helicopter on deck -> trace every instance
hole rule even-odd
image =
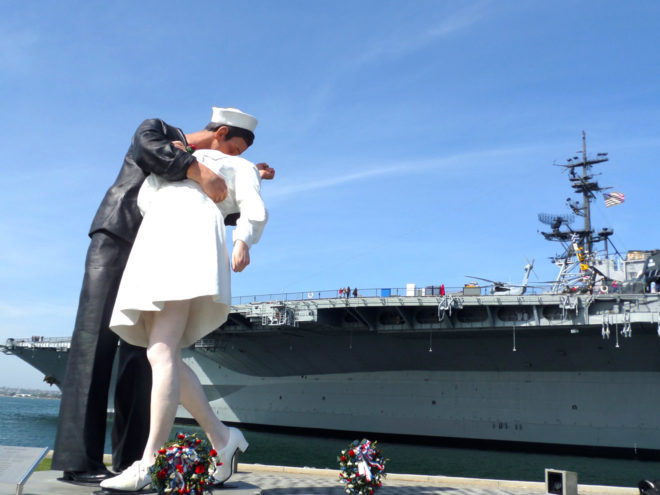
[[[466,277],[489,282],[493,285],[490,292],[491,295],[521,295],[525,294],[528,284],[530,274],[533,269],[534,259],[532,261],[527,263],[524,269],[525,274],[520,285],[516,285],[492,280],[480,277],[466,275]]]

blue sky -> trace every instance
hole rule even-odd
[[[253,161],[266,161],[278,170],[276,180],[262,187],[271,219],[261,242],[252,249],[252,265],[233,279],[233,295],[336,289],[347,284],[357,288],[402,287],[406,284],[461,286],[469,274],[517,283],[527,259],[535,258],[537,276],[544,281],[556,273],[548,260],[558,249],[539,235],[538,212],[565,213],[564,201],[570,192],[566,175],[553,166],[581,149],[581,130],[586,130],[589,150],[609,152],[611,161],[601,167],[601,182],[627,194],[625,204],[606,210],[601,201],[594,211],[594,225],[613,227],[618,250],[660,248],[660,232],[657,228],[660,142],[660,65],[659,4],[656,0],[614,1],[314,1],[268,0],[173,2],[160,0],[133,2],[5,2],[0,23],[0,131],[4,142],[0,183],[0,342],[9,337],[68,336],[72,330],[88,241],[87,232],[98,204],[118,172],[133,131],[144,118],[159,117],[189,133],[200,129],[209,121],[211,106],[236,106],[260,118],[255,144],[244,156]],[[0,355],[0,385],[41,386],[41,375],[12,356]]]

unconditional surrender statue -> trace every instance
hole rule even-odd
[[[158,452],[170,435],[178,405],[182,404],[204,430],[217,456],[218,467],[213,471],[214,483],[223,483],[232,475],[232,460],[238,450],[245,451],[249,445],[238,429],[226,427],[217,417],[210,406],[197,376],[182,359],[182,349],[213,331],[226,321],[231,306],[230,269],[240,273],[250,262],[249,250],[260,238],[267,220],[267,213],[261,198],[259,172],[255,165],[237,156],[253,143],[256,119],[235,109],[218,109],[214,114],[214,122],[230,122],[236,131],[228,138],[229,126],[220,125],[207,148],[193,153],[198,161],[225,178],[228,189],[228,198],[217,204],[206,196],[198,184],[190,180],[172,183],[155,176],[149,176],[139,191],[138,204],[144,216],[121,281],[109,327],[128,343],[147,348],[147,355],[152,368],[151,416],[149,437],[142,457],[119,475],[101,482],[102,488],[124,491],[139,491],[151,482],[150,469]],[[224,216],[238,210],[240,214],[233,236],[233,246],[230,264],[226,245]]]
[[[225,122],[211,122],[204,130],[188,135],[158,119],[149,119],[140,125],[134,135],[117,180],[108,191],[95,217],[90,230],[91,243],[88,251],[82,288],[65,378],[52,467],[64,471],[63,480],[86,483],[97,483],[114,475],[103,465],[103,451],[107,419],[108,391],[118,340],[117,335],[109,330],[109,323],[121,278],[142,219],[137,203],[138,191],[148,175],[153,174],[162,180],[174,183],[189,179],[197,183],[202,191],[216,204],[227,197],[227,184],[223,178],[202,164],[184,148],[190,145],[202,150],[212,147],[218,130],[223,127],[223,139],[230,139],[243,131]],[[121,341],[119,347],[118,373],[114,404],[115,416],[112,435],[113,470],[121,471],[143,457],[150,427],[151,368],[144,348]],[[265,178],[272,178],[274,171],[264,164],[258,164],[260,175]],[[214,108],[212,120],[232,115],[220,109]]]

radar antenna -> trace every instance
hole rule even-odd
[[[571,224],[575,220],[575,216],[570,214],[561,215],[557,214],[539,213],[537,218],[543,223],[549,225],[554,229],[559,229],[562,224]]]
[[[586,133],[582,130],[582,150],[577,152],[575,156],[568,157],[564,164],[558,165],[568,170],[568,178],[573,190],[582,197],[577,199],[567,198],[566,204],[572,213],[562,215],[543,213],[538,214],[539,221],[551,227],[552,232],[540,232],[546,239],[560,242],[564,249],[564,253],[554,257],[554,263],[561,268],[553,290],[558,291],[576,282],[583,281],[587,284],[593,284],[594,277],[599,273],[595,266],[596,254],[594,250],[594,243],[601,242],[606,243],[605,254],[607,259],[607,243],[613,232],[609,229],[604,229],[597,234],[592,230],[591,219],[591,203],[597,197],[595,193],[611,188],[607,187],[601,187],[595,179],[598,174],[592,172],[592,166],[608,161],[607,153],[599,153],[594,157],[587,156],[586,139]],[[576,216],[583,217],[584,224],[582,229],[570,227]]]
[[[571,214],[566,214],[562,215],[558,214],[542,213],[538,213],[538,220],[547,225],[548,225],[552,228],[552,232],[540,232],[547,240],[568,241],[571,239],[575,232],[575,231],[568,226],[575,220],[575,216]],[[566,226],[566,230],[561,230],[562,225]]]

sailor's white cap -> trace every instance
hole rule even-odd
[[[223,124],[248,130],[254,132],[258,122],[256,118],[235,108],[222,108],[213,106],[212,109],[212,113],[211,122]]]

